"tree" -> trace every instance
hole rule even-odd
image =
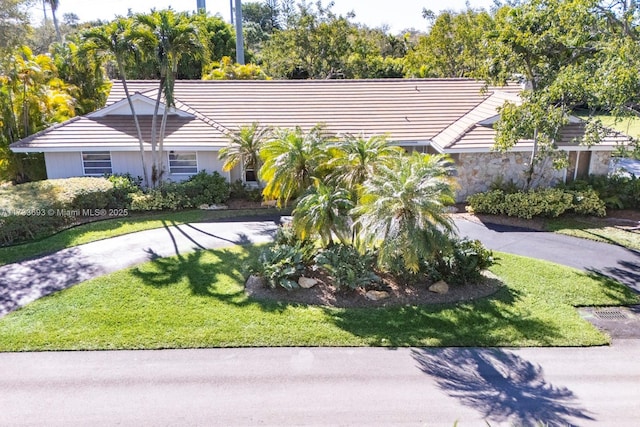
[[[594,0],[532,0],[516,7],[506,6],[498,10],[495,19],[496,31],[491,34],[490,54],[491,62],[488,72],[488,79],[494,82],[504,82],[519,75],[528,88],[521,94],[524,102],[520,105],[509,103],[502,107],[500,119],[495,126],[497,130],[496,148],[504,152],[523,139],[532,139],[533,145],[531,157],[526,174],[527,187],[533,186],[535,173],[544,173],[544,167],[537,169],[538,165],[545,165],[551,156],[558,158],[561,153],[557,151],[555,142],[559,140],[563,126],[568,123],[568,115],[575,105],[588,101],[587,85],[578,82],[579,77],[591,74],[584,67],[590,63],[589,59],[597,52],[604,36],[598,16],[593,13]],[[560,168],[566,162],[555,162]]]
[[[319,178],[313,178],[313,184],[298,202],[293,212],[293,226],[296,233],[302,240],[312,237],[320,239],[321,247],[326,247],[335,243],[334,236],[344,245],[350,242],[350,219],[347,212],[355,205],[351,198],[351,194],[347,189],[323,183]]]
[[[178,71],[178,65],[182,56],[190,53],[195,55],[201,46],[195,28],[187,18],[186,14],[176,14],[172,9],[160,11],[155,11],[148,15],[137,15],[137,22],[147,30],[138,32],[139,41],[148,47],[152,47],[158,60],[160,79],[152,123],[152,139],[151,144],[153,161],[151,179],[153,186],[164,180],[165,166],[162,156],[165,130],[169,109],[175,107],[174,86]],[[160,128],[157,128],[157,120],[161,97],[164,97],[164,105]]]
[[[271,79],[265,73],[260,66],[253,64],[242,64],[234,63],[231,57],[226,56],[221,59],[220,62],[214,62],[206,69],[202,78],[204,80],[266,80]]]
[[[486,11],[469,9],[458,13],[450,11],[446,11],[433,18],[433,22],[427,35],[420,36],[416,45],[410,49],[405,59],[408,74],[413,77],[428,77],[451,78],[467,77],[482,78],[486,77],[487,57],[487,35],[494,30],[494,20]]]
[[[409,271],[417,272],[423,259],[428,258],[447,244],[454,227],[452,220],[444,211],[445,205],[455,202],[450,172],[452,162],[447,156],[422,154],[414,152],[411,156],[397,159],[390,165],[380,166],[374,175],[370,176],[363,185],[363,194],[357,207],[351,212],[356,218],[355,226],[362,246],[368,249],[378,248],[378,265],[387,268],[395,264],[399,264]]]
[[[329,178],[345,188],[355,190],[368,178],[374,175],[378,167],[391,164],[405,152],[401,147],[389,145],[387,137],[379,135],[366,138],[362,135],[357,137],[352,135],[347,135],[335,142],[329,145],[329,159],[326,164],[330,171]]]
[[[261,162],[259,153],[264,144],[270,139],[273,131],[270,127],[261,127],[257,121],[251,124],[252,125],[239,127],[237,131],[229,135],[230,144],[219,151],[219,156],[220,160],[224,161],[223,168],[224,171],[229,171],[241,164],[243,172],[249,169],[253,169],[258,177],[260,174]],[[258,188],[262,187],[260,180],[258,180]]]
[[[28,2],[27,0],[0,0],[0,57],[4,56],[2,51],[8,51],[22,44],[29,29],[29,16],[25,9]]]
[[[0,153],[0,181],[7,180],[18,182],[45,178],[45,169],[42,155],[22,154],[13,153],[9,148],[10,144],[44,129],[52,124],[62,122],[74,116],[74,99],[70,96],[68,85],[58,78],[55,65],[48,55],[34,55],[28,47],[22,47],[7,58],[0,76]]]
[[[131,112],[135,124],[139,145],[140,158],[143,171],[144,184],[148,186],[152,183],[149,179],[144,152],[145,152],[144,142],[139,122],[128,86],[125,65],[126,58],[137,50],[137,46],[132,36],[131,21],[124,18],[120,18],[107,25],[90,29],[83,34],[84,39],[88,41],[87,49],[100,51],[115,58],[120,77]]]
[[[300,196],[312,183],[312,178],[317,174],[319,166],[323,163],[323,149],[326,139],[320,127],[315,127],[306,133],[300,127],[293,129],[281,129],[276,131],[272,140],[265,143],[260,151],[260,156],[263,162],[259,177],[267,183],[262,194],[268,199],[274,199],[281,205],[296,197]]]
[[[62,41],[62,37],[56,13],[59,6],[59,0],[43,0],[48,4],[49,4],[52,14],[52,18],[54,25],[54,26],[56,33],[57,40],[60,44]]]

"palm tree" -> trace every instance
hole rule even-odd
[[[138,33],[139,39],[147,46],[152,44],[159,66],[160,81],[152,123],[152,154],[153,158],[152,177],[154,184],[162,181],[164,173],[164,163],[162,158],[164,138],[169,109],[175,107],[174,90],[175,81],[177,77],[178,65],[183,54],[198,54],[201,47],[195,27],[190,23],[185,14],[176,14],[172,9],[160,11],[155,11],[148,15],[137,15],[137,22],[147,29]],[[157,119],[161,96],[164,96],[165,103],[159,132],[157,132]]]
[[[59,0],[43,0],[43,4],[45,11],[45,22],[46,20],[46,8],[45,4],[49,4],[52,14],[52,18],[54,26],[56,33],[57,40],[60,44],[62,42],[62,38],[56,13],[59,5]]]
[[[313,178],[314,184],[305,196],[300,199],[293,212],[293,226],[296,233],[302,240],[312,237],[319,237],[323,248],[334,243],[334,235],[343,243],[349,242],[349,219],[348,212],[354,205],[350,197],[350,192],[346,189],[326,184],[317,178]]]
[[[230,171],[241,163],[243,171],[249,169],[253,169],[258,177],[261,165],[259,153],[261,148],[267,140],[271,137],[273,130],[269,127],[261,127],[257,121],[251,124],[252,125],[239,127],[237,131],[229,135],[230,140],[230,144],[219,151],[219,156],[220,160],[224,161],[223,168],[224,171]],[[262,189],[261,182],[258,178],[258,187]]]
[[[366,179],[374,174],[377,167],[384,164],[388,165],[397,157],[405,153],[401,147],[389,145],[386,136],[379,135],[368,138],[362,136],[356,137],[349,134],[329,147],[330,155],[328,166],[331,170],[329,177],[350,189],[354,189],[363,183]]]
[[[120,18],[102,27],[94,27],[84,33],[83,37],[93,45],[89,47],[105,53],[111,55],[115,58],[122,83],[135,125],[139,144],[140,155],[143,172],[144,184],[149,187],[150,183],[144,153],[144,143],[138,117],[135,110],[128,87],[127,83],[125,67],[125,59],[127,55],[133,52],[137,49],[136,44],[131,36],[132,32],[130,19]]]
[[[293,129],[279,129],[272,140],[265,143],[260,151],[260,156],[263,162],[259,177],[267,183],[262,194],[268,199],[274,199],[281,205],[298,196],[311,186],[313,176],[318,172],[318,168],[322,163],[322,149],[326,140],[320,127],[316,127],[305,133],[300,127]]]
[[[357,218],[355,225],[358,230],[362,245],[366,248],[378,248],[378,262],[381,267],[389,266],[400,261],[406,269],[416,273],[419,269],[421,260],[431,255],[449,242],[448,238],[455,228],[452,220],[444,211],[445,204],[455,202],[450,175],[450,160],[447,156],[413,153],[411,156],[397,159],[392,165],[382,165],[363,185],[363,193],[358,206],[351,211]]]

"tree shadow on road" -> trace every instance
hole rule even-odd
[[[572,420],[594,420],[585,409],[579,407],[575,394],[567,388],[555,386],[546,381],[541,366],[535,365],[511,352],[495,349],[446,348],[413,350],[412,355],[423,372],[435,378],[440,388],[450,396],[460,400],[465,405],[478,411],[489,421],[502,423],[507,422],[520,426],[558,425],[574,425]]]

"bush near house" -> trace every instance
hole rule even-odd
[[[565,186],[566,189],[576,191],[585,191],[592,190],[596,192],[601,200],[605,203],[607,208],[612,209],[640,209],[640,178],[633,175],[614,174],[609,176],[599,176],[591,175],[585,180],[577,180]]]
[[[186,181],[177,183],[167,183],[159,188],[143,191],[140,186],[140,179],[125,175],[96,178],[85,177],[48,180],[0,188],[0,246],[7,246],[48,236],[63,229],[83,222],[110,217],[129,215],[129,210],[143,211],[168,209],[175,210],[222,203],[229,198],[229,185],[224,177],[216,172],[211,174],[200,172]]]
[[[494,190],[469,196],[467,200],[468,208],[475,213],[481,214],[504,215],[527,219],[535,217],[545,217],[554,218],[567,213],[573,213],[584,215],[602,216],[606,215],[606,205],[592,188],[586,188],[582,190],[572,190],[560,188],[545,188],[526,191],[519,191],[512,193],[508,193],[502,190]]]

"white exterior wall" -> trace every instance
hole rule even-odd
[[[79,152],[50,152],[44,153],[47,175],[48,179],[54,179],[85,176],[84,175],[82,160],[82,154]]]
[[[111,152],[112,169],[114,174],[124,174],[128,173],[134,177],[144,177],[142,165],[139,152]],[[145,163],[150,174],[151,166],[151,153],[145,153]]]

